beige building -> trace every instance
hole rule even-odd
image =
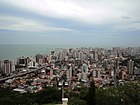
[[[128,60],[128,71],[129,75],[133,75],[134,73],[134,68],[133,70],[134,66],[134,61],[130,60],[129,62]]]

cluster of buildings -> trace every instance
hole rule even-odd
[[[51,51],[50,54],[38,54],[33,57],[21,57],[14,61],[4,60],[6,61],[0,61],[1,78],[6,78],[2,76],[2,73],[6,74],[6,76],[13,75],[15,75],[15,77],[7,80],[3,83],[1,83],[1,86],[6,87],[12,87],[15,91],[19,91],[26,92],[26,91],[33,92],[37,92],[42,89],[43,89],[43,86],[52,86],[60,88],[63,86],[67,88],[72,89],[76,87],[77,86],[89,86],[89,82],[93,77],[97,86],[100,87],[113,85],[125,83],[125,82],[138,80],[140,77],[140,48],[135,48],[131,47],[125,48],[115,47],[111,49],[97,48],[87,48],[65,49],[56,49],[55,51]],[[22,73],[20,72],[24,72],[27,73],[22,76],[18,77],[16,77],[17,74]],[[134,57],[138,61],[139,59],[139,63],[135,64],[135,61],[130,57]],[[29,73],[28,72],[32,70],[34,69],[34,72]]]

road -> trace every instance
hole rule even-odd
[[[0,78],[0,82],[2,82],[9,79],[22,76],[23,75],[25,75],[36,71],[40,69],[29,69],[28,71],[24,72],[19,72],[18,74],[14,74],[10,76],[2,78],[1,80]]]

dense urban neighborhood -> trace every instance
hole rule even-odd
[[[8,105],[9,102],[12,105],[41,105],[49,103],[61,104],[63,99],[69,105],[89,105],[89,99],[93,101],[93,105],[113,105],[111,104],[118,105],[139,105],[140,103],[140,58],[140,47],[130,47],[126,48],[114,47],[112,49],[98,48],[87,48],[81,47],[83,48],[76,48],[64,49],[60,48],[50,52],[49,54],[38,54],[34,56],[28,57],[23,56],[16,59],[12,61],[8,60],[0,61],[0,88],[1,86],[0,92],[0,102],[3,105]],[[90,83],[93,81],[95,83]],[[7,99],[4,98],[7,97]]]

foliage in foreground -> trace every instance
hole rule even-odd
[[[61,101],[61,91],[55,88],[49,87],[47,87],[47,88],[37,93],[26,93],[22,94],[15,92],[14,92],[10,89],[6,89],[0,88],[0,105],[41,105],[49,103],[60,103]]]
[[[126,84],[123,86],[114,87],[102,88],[96,88],[96,92],[95,97],[90,96],[94,101],[94,97],[96,101],[96,105],[140,105],[140,83],[128,83],[130,84]],[[61,103],[61,91],[55,88],[49,87],[48,86],[45,90],[39,91],[41,92],[31,94],[31,93],[20,94],[16,92],[14,92],[10,89],[4,89],[0,88],[0,105],[46,105],[49,103]],[[89,89],[86,87],[83,87],[79,88],[75,88],[75,89],[71,91],[67,90],[65,93],[65,95],[69,97],[68,105],[88,105],[87,101],[89,97]],[[93,95],[95,94],[90,93]],[[94,93],[94,90],[93,91]]]
[[[86,101],[83,100],[75,97],[71,97],[69,101],[68,100],[68,105],[86,105]]]
[[[126,84],[123,86],[114,87],[102,88],[96,89],[96,92],[95,97],[96,103],[94,103],[94,101],[92,105],[140,105],[140,83],[128,83],[130,84]],[[88,103],[84,103],[88,101],[88,98],[86,97],[90,97],[88,95],[88,89],[85,87],[81,87],[83,88],[76,89],[72,91],[70,91],[66,94],[69,94],[69,100],[68,105],[84,105],[88,105]],[[75,104],[75,99],[77,103]],[[94,97],[91,98],[94,100]]]

